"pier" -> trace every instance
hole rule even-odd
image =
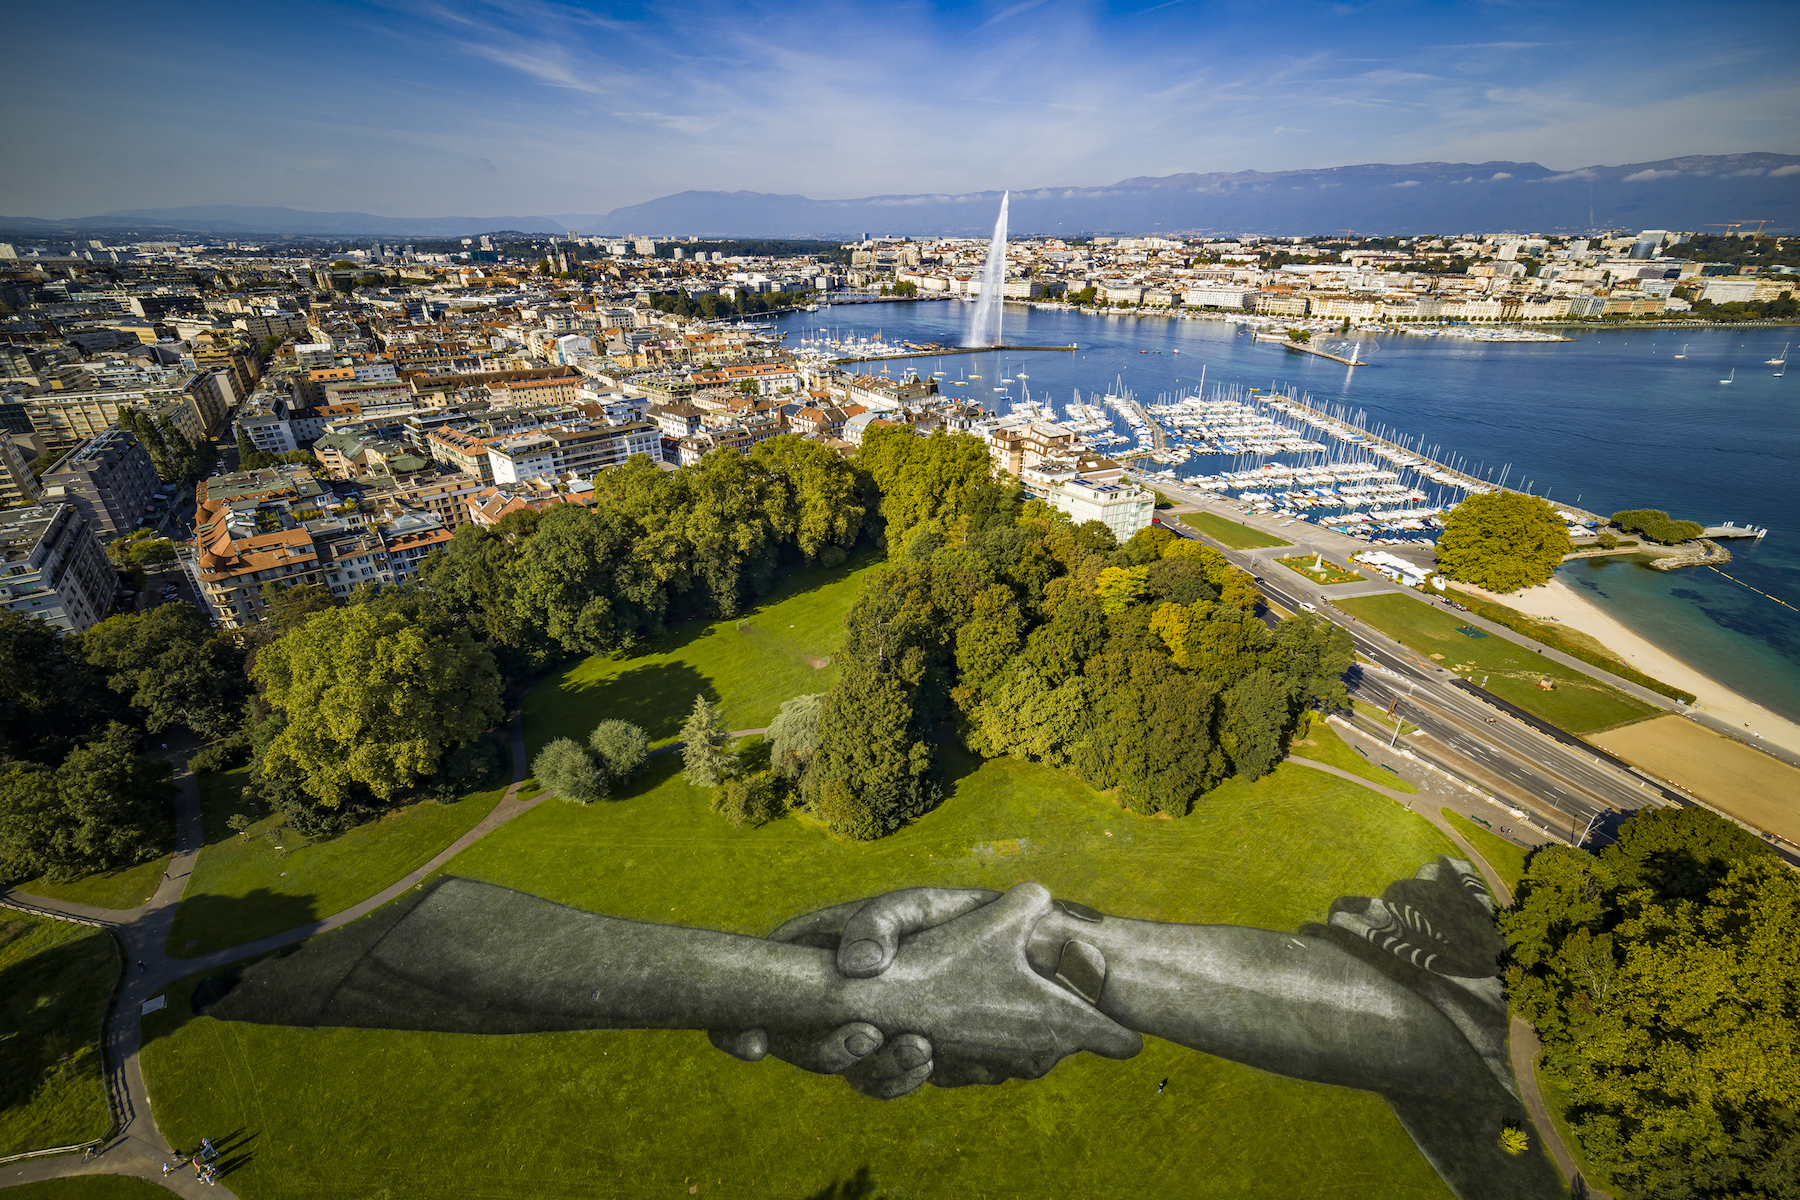
[[[1759,528],[1752,526],[1738,526],[1733,522],[1728,521],[1721,525],[1704,529],[1700,537],[1707,539],[1738,538],[1748,538],[1760,540],[1768,534],[1767,528]]]
[[[987,347],[950,347],[925,350],[910,350],[902,353],[844,357],[830,360],[835,364],[946,356],[998,352],[1073,352],[1077,350],[1077,343],[1064,346],[999,345]]]
[[[1281,345],[1289,351],[1304,353],[1326,358],[1350,366],[1367,366],[1374,365],[1367,360],[1344,357],[1305,343],[1295,342],[1284,336],[1265,334],[1256,334],[1254,341]]]

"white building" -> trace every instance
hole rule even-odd
[[[661,431],[657,426],[642,421],[584,430],[547,429],[489,443],[488,456],[495,484],[510,484],[538,478],[570,474],[586,478],[602,470],[623,464],[630,456],[640,453],[661,460]]]
[[[1053,506],[1067,512],[1076,525],[1092,520],[1099,521],[1112,531],[1116,539],[1122,543],[1151,524],[1155,503],[1154,494],[1130,482],[1103,483],[1083,478],[1076,478],[1060,484],[1047,497]]]

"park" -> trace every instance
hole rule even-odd
[[[775,1063],[737,1064],[692,1033],[637,1031],[486,1036],[242,1025],[194,1015],[193,992],[210,978],[201,972],[167,988],[168,1006],[143,1018],[142,1067],[161,1131],[178,1147],[228,1134],[242,1142],[228,1186],[250,1197],[513,1192],[521,1170],[539,1195],[635,1194],[688,1187],[751,1195],[865,1194],[836,1188],[1019,1194],[1020,1181],[1053,1170],[1066,1188],[1094,1195],[1118,1179],[1215,1195],[1241,1194],[1246,1179],[1288,1195],[1449,1195],[1376,1095],[1278,1076],[1157,1041],[1126,1064],[1077,1056],[1034,1085],[935,1090],[886,1106],[855,1097],[840,1082]],[[1373,893],[1437,855],[1464,853],[1424,817],[1350,781],[1287,763],[1256,782],[1228,781],[1181,821],[1136,817],[1062,770],[945,748],[946,802],[893,835],[865,845],[832,840],[804,813],[740,830],[708,812],[704,792],[683,782],[677,755],[656,754],[626,788],[591,806],[542,801],[461,852],[436,873],[498,884],[579,908],[761,935],[794,914],[908,885],[1002,889],[1028,879],[1081,903],[1151,919],[1291,929],[1321,918],[1336,896]],[[877,564],[864,554],[838,567],[799,570],[738,618],[688,621],[629,654],[580,658],[537,681],[519,718],[529,751],[613,716],[636,720],[660,749],[698,693],[718,702],[737,731],[765,727],[783,700],[829,686],[845,614]],[[422,803],[314,845],[269,821],[239,832],[222,823],[238,770],[200,778],[207,836],[166,945],[174,964],[328,916],[408,875],[491,812],[501,796],[492,788],[448,804]],[[60,1137],[92,1136],[104,1110],[93,1077],[86,1105],[59,1103]],[[1299,750],[1379,777],[1319,723]],[[53,1134],[17,1126],[6,1131],[13,1146]],[[67,958],[66,941],[36,951]]]

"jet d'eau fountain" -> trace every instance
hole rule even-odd
[[[980,281],[980,294],[970,324],[967,341],[970,346],[999,346],[1002,342],[1002,323],[1006,269],[1007,214],[1010,191],[1004,194]]]

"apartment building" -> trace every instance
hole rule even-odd
[[[89,531],[103,545],[134,532],[160,484],[148,453],[133,434],[116,428],[107,430],[62,457],[43,474],[42,485],[45,499],[74,505],[86,520]]]
[[[1079,477],[1059,483],[1046,497],[1052,505],[1068,513],[1072,521],[1078,525],[1090,520],[1100,521],[1122,543],[1151,524],[1155,503],[1154,493],[1128,482],[1104,482]]]
[[[1001,417],[977,423],[972,431],[983,438],[997,467],[1016,478],[1020,477],[1027,468],[1034,467],[1047,460],[1065,457],[1075,450],[1076,434],[1059,424],[1023,417]]]
[[[0,427],[0,508],[15,505],[33,503],[39,498],[41,487],[31,472],[23,450],[24,438],[15,436]]]
[[[65,451],[117,424],[121,409],[139,407],[160,411],[166,406],[188,406],[194,403],[186,391],[187,379],[166,384],[105,390],[51,392],[27,398],[24,402],[34,432],[41,436],[50,452]],[[196,424],[201,416],[196,407],[193,419]]]
[[[0,511],[0,607],[47,622],[64,634],[83,634],[107,615],[118,578],[77,506],[66,503],[45,503]]]
[[[483,490],[485,482],[481,477],[462,472],[411,480],[364,492],[363,501],[378,510],[390,506],[427,511],[437,517],[445,527],[453,531],[471,520],[468,498]]]
[[[514,484],[537,478],[568,475],[586,478],[610,467],[621,465],[633,454],[644,454],[661,459],[661,431],[649,422],[639,421],[620,425],[578,430],[550,429],[491,440],[487,446],[492,480],[497,484]]]
[[[741,389],[745,383],[752,385],[758,395],[778,394],[783,388],[798,392],[802,386],[799,367],[795,364],[775,362],[732,365],[694,373],[688,377],[696,389],[723,387]]]

